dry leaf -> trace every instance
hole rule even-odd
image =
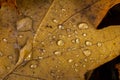
[[[71,0],[67,1],[63,0],[57,0],[51,1],[45,0],[25,1],[19,0],[17,1],[18,9],[19,9],[21,14],[18,15],[18,14],[13,11],[10,11],[10,18],[12,14],[15,18],[16,19],[8,18],[11,20],[6,21],[6,19],[0,19],[2,24],[1,29],[0,28],[1,32],[0,38],[4,41],[0,43],[0,44],[4,46],[1,48],[2,53],[6,54],[4,57],[0,58],[0,61],[4,61],[5,63],[1,62],[1,66],[0,69],[3,70],[0,75],[3,80],[59,80],[85,80],[84,75],[87,71],[92,70],[101,65],[111,60],[119,55],[120,50],[119,46],[120,42],[120,26],[110,26],[107,28],[102,29],[98,30],[96,28],[97,26],[110,8],[111,7],[120,2],[119,0],[114,1],[112,0],[86,0],[88,1]],[[0,12],[4,12],[5,9],[10,7],[2,7]],[[8,28],[6,25],[8,21],[12,21],[12,23],[10,23]],[[9,70],[5,69],[5,68],[7,64],[7,68],[10,67]],[[9,35],[13,34],[14,33],[12,39]],[[10,56],[6,57],[8,55],[10,55],[15,56],[11,58]],[[12,59],[12,63],[10,59],[9,61],[8,58]],[[40,24],[39,26],[38,28],[38,24]],[[25,5],[28,4],[30,5]],[[1,16],[3,15],[2,13]],[[5,49],[8,48],[7,50]],[[16,51],[17,48],[17,53]]]

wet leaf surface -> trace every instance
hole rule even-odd
[[[84,75],[87,71],[92,70],[118,56],[120,51],[119,45],[120,43],[120,26],[109,26],[108,28],[104,28],[99,30],[95,29],[110,8],[114,5],[120,2],[119,0],[114,1],[112,0],[89,0],[85,1],[73,0],[66,1],[60,0],[53,0],[55,1],[49,0],[17,0],[17,9],[6,5],[1,6],[0,13],[0,24],[1,22],[0,29],[0,45],[3,47],[0,47],[0,57],[1,55],[0,62],[1,60],[0,69],[0,75],[1,79],[6,80],[85,80]]]

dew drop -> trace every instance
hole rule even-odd
[[[47,50],[41,48],[39,49],[40,53],[45,53],[46,51]]]
[[[13,56],[11,55],[8,56],[9,59],[13,59]]]
[[[41,44],[44,45],[45,44],[42,40]]]
[[[53,19],[54,24],[55,23],[57,23],[59,22],[55,19]]]
[[[59,79],[60,77],[62,77],[57,75],[56,78]]]
[[[78,72],[78,69],[75,68],[75,72]]]
[[[57,38],[55,37],[57,36],[52,36],[53,39]]]
[[[87,29],[88,28],[88,24],[86,23],[80,23],[79,25],[78,23],[78,28],[81,29]]]
[[[61,52],[59,51],[55,51],[54,54],[57,55],[61,55]]]
[[[71,59],[69,59],[68,62],[70,63],[74,60]]]
[[[68,32],[70,32],[72,30],[68,28],[68,29],[65,30]]]
[[[69,39],[71,36],[72,35],[68,35]]]
[[[37,58],[40,59],[40,60],[44,58],[40,56]]]
[[[60,18],[62,15],[63,14],[59,14]]]
[[[86,62],[89,60],[85,59],[83,60]]]
[[[67,48],[67,51],[71,51],[71,48]]]
[[[103,53],[102,55],[101,53],[100,57],[104,57]]]
[[[97,44],[98,47],[101,47],[102,45],[101,41],[100,43],[99,41]]]
[[[87,46],[91,46],[92,44],[93,43],[89,41],[85,41],[85,45]]]
[[[86,37],[88,35],[85,33],[83,33],[82,36]]]
[[[64,16],[69,16],[67,14]]]
[[[92,58],[90,58],[90,62],[93,63],[94,63],[94,59]]]
[[[3,42],[7,42],[7,39],[5,38],[3,38]]]
[[[91,51],[87,49],[85,50],[83,50],[83,54],[86,56],[90,56],[91,55]]]
[[[60,70],[57,70],[57,72],[60,72]]]
[[[74,47],[72,48],[70,49],[72,50],[76,50],[78,48]]]
[[[10,68],[11,67],[7,66],[6,69],[10,70]]]
[[[57,43],[58,46],[63,46],[64,45],[64,41],[62,40],[58,40]]]
[[[32,53],[29,53],[27,57],[26,55],[26,58],[23,60],[27,61],[31,59],[32,58],[32,54],[31,56]]]
[[[59,24],[58,27],[60,29],[64,29],[64,26],[61,24]]]
[[[74,39],[73,38],[72,43],[78,43],[76,44],[80,43],[80,41],[77,37],[76,39]]]
[[[85,69],[86,65],[85,64],[81,66],[83,66]]]
[[[78,65],[76,62],[75,64],[76,68]]]
[[[77,34],[79,33],[75,30],[74,33]]]
[[[81,55],[76,55],[76,57],[79,57]]]
[[[72,43],[75,43],[75,40],[73,38]]]
[[[33,69],[37,68],[37,65],[36,64],[32,64],[31,63],[30,68]]]
[[[66,9],[62,8],[62,11],[66,11]]]
[[[78,45],[80,42],[80,41],[77,37],[77,39],[75,39],[75,41]]]
[[[19,35],[19,38],[23,38],[23,35]]]

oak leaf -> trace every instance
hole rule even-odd
[[[0,38],[7,43],[0,43],[2,44],[6,47],[1,48],[1,50],[3,50],[9,45],[11,46],[8,48],[9,52],[1,51],[4,52],[10,55],[10,52],[15,54],[12,54],[16,56],[15,49],[11,47],[14,43],[15,47],[17,43],[17,56],[18,57],[14,56],[16,60],[12,59],[14,61],[16,61],[16,63],[12,65],[11,69],[7,71],[3,71],[4,75],[1,75],[1,78],[9,80],[64,80],[85,80],[84,76],[87,71],[92,70],[105,63],[111,60],[119,55],[120,50],[119,46],[120,42],[120,26],[115,26],[113,25],[99,30],[97,29],[96,28],[102,19],[110,8],[111,7],[120,2],[119,0],[114,1],[112,0],[89,0],[85,1],[71,0],[67,1],[63,0],[45,1],[47,0],[40,1],[42,0],[38,1],[40,6],[40,4],[45,7],[48,7],[46,11],[45,8],[41,9],[41,15],[38,14],[36,17],[32,17],[28,15],[31,14],[36,14],[33,12],[39,13],[39,7],[38,10],[36,8],[38,5],[33,8],[27,8],[32,6],[33,1],[30,6],[24,5],[29,3],[29,1],[23,2],[18,0],[18,9],[19,7],[22,14],[20,15],[18,16],[17,21],[17,25],[14,29],[13,26],[15,22],[9,26],[10,30],[13,29],[13,32],[18,35],[20,33],[25,34],[23,35],[27,37],[24,39],[18,39],[18,37],[15,37],[11,38],[10,42],[8,44],[7,38],[6,40],[5,34],[9,40],[8,35],[13,33],[7,29],[5,29],[2,27],[1,32],[5,33],[4,34],[4,35],[2,34]],[[33,26],[33,25],[32,21],[36,23],[36,18],[39,16],[40,19],[37,19],[40,24],[38,28],[38,24]],[[5,63],[1,63],[1,69],[5,70],[7,70],[3,68],[5,67]],[[10,61],[5,61],[7,65],[11,65]],[[26,14],[24,9],[27,9],[30,13]],[[5,26],[6,22],[6,20],[2,19],[0,20],[3,20],[5,24],[3,26]],[[21,15],[23,16],[23,13],[25,18],[21,17]],[[14,51],[10,51],[10,49],[15,50]],[[23,3],[24,7],[21,6]],[[9,20],[12,21],[14,20]],[[5,31],[6,33],[3,32]]]

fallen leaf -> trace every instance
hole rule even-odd
[[[17,40],[19,45],[22,46],[22,50],[20,47],[19,54],[19,59],[17,56],[17,63],[13,65],[12,69],[11,69],[4,74],[3,79],[3,80],[7,79],[8,80],[40,80],[85,80],[84,76],[87,71],[92,70],[118,56],[120,51],[119,45],[120,41],[120,26],[113,26],[113,25],[103,29],[97,30],[96,28],[97,26],[110,8],[111,7],[116,4],[120,2],[119,0],[114,1],[114,3],[110,0],[93,0],[85,1],[71,0],[67,1],[59,0],[55,0],[52,2],[51,0],[51,5],[46,13],[42,14],[42,17],[39,22],[40,23],[39,27],[34,26],[31,30],[27,30],[26,27],[30,26],[31,23],[27,23],[26,18],[23,19],[17,22],[18,24],[17,28],[15,29],[21,29],[26,31],[19,32],[18,30],[18,34],[23,33],[28,38],[24,39],[19,39]],[[25,7],[27,8],[24,1],[24,7],[20,9],[23,16],[22,10],[24,12]],[[45,2],[48,8],[47,2],[42,1],[44,2],[40,2],[42,6]],[[0,65],[2,65],[4,71],[4,67],[4,63]],[[98,7],[98,9],[95,8],[96,4]],[[34,10],[36,8],[30,8],[30,9]],[[4,38],[3,41],[6,41],[6,38]],[[100,17],[98,16],[102,13],[103,13]],[[33,20],[30,16],[28,18]],[[19,1],[20,4],[23,1]],[[0,32],[3,32],[2,28]],[[15,37],[15,40],[13,43],[15,43],[16,39]],[[26,4],[28,3],[27,0],[26,0]],[[14,39],[12,38],[13,39],[9,41],[13,41]],[[26,39],[29,41],[31,42],[27,42]],[[103,3],[105,4],[107,5],[103,5]],[[37,11],[36,9],[36,13],[38,13]],[[95,11],[94,13],[91,11]],[[2,50],[6,48],[1,49]],[[28,10],[29,13],[29,8]],[[24,15],[26,14],[25,12]]]
[[[11,6],[4,0],[3,0],[5,3],[5,5],[2,5],[0,9],[0,41],[0,45],[3,47],[0,47],[0,51],[1,55],[0,62],[1,62],[0,67],[1,72],[0,73],[0,78],[2,78],[8,74],[13,70],[14,70],[15,66],[19,60],[19,56],[25,54],[20,54],[21,51],[28,41],[31,40],[37,28],[45,14],[50,5],[50,4],[52,1],[53,0],[46,1],[44,0],[40,1],[42,0],[37,1],[39,0],[33,2],[32,0],[26,1],[22,0],[17,0],[17,5],[18,10],[12,6]],[[22,29],[19,28],[22,26]],[[20,13],[18,13],[18,11],[19,10]]]

